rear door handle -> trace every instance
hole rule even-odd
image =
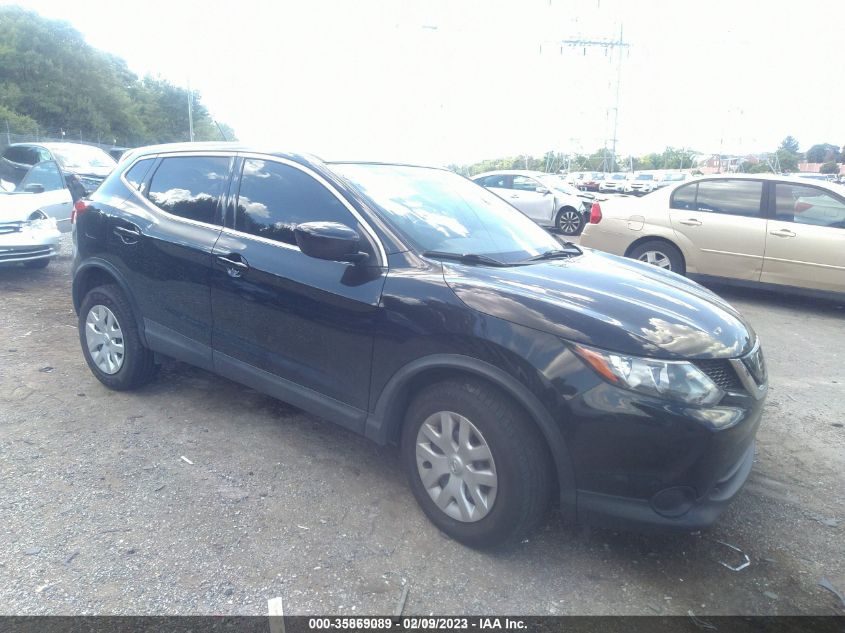
[[[685,225],[692,226],[698,226],[702,225],[702,222],[696,219],[692,218],[684,220],[679,220],[680,223]]]
[[[123,243],[128,245],[137,244],[141,236],[140,230],[136,227],[115,226],[112,231]]]
[[[245,272],[249,270],[249,264],[242,258],[238,255],[234,254],[233,255],[223,256],[217,256],[217,262],[227,269],[227,273],[232,277],[238,278]],[[239,259],[234,259],[236,257]]]
[[[787,229],[778,229],[780,230],[770,231],[770,235],[778,237],[796,237],[797,234]]]

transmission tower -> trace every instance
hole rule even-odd
[[[573,38],[563,39],[552,43],[560,47],[561,55],[564,47],[575,48],[582,48],[586,56],[587,47],[595,47],[602,48],[606,51],[612,51],[619,49],[617,61],[615,92],[614,115],[611,160],[611,164],[616,164],[616,150],[618,126],[619,98],[622,68],[622,49],[629,49],[631,45],[624,41],[623,26],[620,25],[619,38],[611,40],[607,39],[593,39]],[[607,156],[603,160],[603,168],[607,167]],[[542,54],[542,44],[540,50]]]

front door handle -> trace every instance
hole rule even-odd
[[[123,243],[128,245],[137,244],[141,236],[140,230],[136,227],[114,226],[113,232]]]
[[[217,262],[226,268],[230,277],[236,278],[241,277],[243,273],[249,270],[249,264],[238,255],[230,255],[228,256],[217,256]],[[239,259],[234,259],[236,257]]]
[[[680,223],[685,225],[692,226],[698,226],[702,225],[702,221],[692,218],[684,220],[679,220]]]
[[[770,231],[770,235],[778,237],[796,237],[796,233],[792,232],[791,230],[785,229],[780,229],[778,230]]]

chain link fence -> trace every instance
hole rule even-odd
[[[9,145],[16,143],[49,142],[67,142],[82,143],[99,147],[107,151],[115,147],[124,147],[118,143],[119,139],[105,139],[98,135],[87,135],[80,131],[73,132],[65,129],[53,130],[37,130],[33,132],[27,132],[17,131],[9,125],[9,121],[4,121],[0,126],[0,153]]]

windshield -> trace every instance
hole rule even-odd
[[[51,147],[52,154],[57,157],[65,169],[76,171],[111,169],[117,164],[107,153],[96,147],[81,144],[61,147]]]
[[[624,180],[628,177],[624,174],[613,174],[611,175],[610,175],[609,179],[616,180]]]
[[[636,177],[636,180],[653,180],[654,176],[651,174],[641,174]]]
[[[483,255],[505,263],[515,263],[561,247],[553,237],[527,217],[491,192],[452,172],[432,168],[390,165],[355,164],[332,164],[333,169],[348,179],[352,185],[378,205],[391,225],[422,251],[437,251],[459,255],[466,254]]]

